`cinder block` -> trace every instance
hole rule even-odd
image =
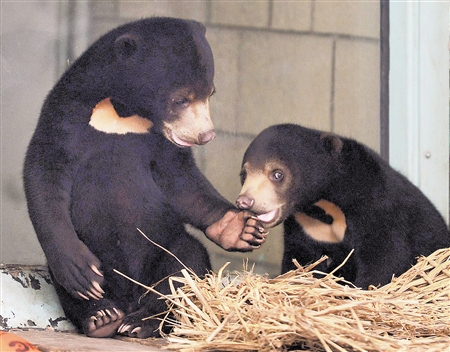
[[[313,29],[315,32],[334,33],[375,38],[379,38],[380,24],[380,5],[379,1],[316,1],[314,7],[314,18]]]
[[[207,1],[201,1],[176,0],[178,1],[143,1],[139,2],[119,1],[119,16],[123,18],[136,19],[153,16],[166,16],[198,20],[196,21],[205,22],[207,18]]]
[[[129,22],[129,20],[122,20],[118,18],[112,18],[110,19],[102,19],[98,21],[94,21],[90,25],[90,35],[89,40],[90,44],[91,44],[101,37],[103,35],[115,28],[127,22]]]
[[[379,151],[380,127],[380,120],[379,116],[380,112],[380,76],[379,43],[372,43],[364,41],[352,40],[338,40],[336,48],[336,63],[335,86],[334,109],[334,132],[355,138],[376,150]]]
[[[118,14],[118,2],[116,1],[90,1],[89,4],[89,11],[91,16],[95,18],[102,18],[100,19],[109,18],[113,18],[117,16]]]
[[[238,1],[234,2],[230,1],[211,0],[211,23],[218,24],[261,28],[262,27],[267,27],[269,22],[269,0],[263,1],[258,0]]]
[[[265,243],[260,248],[253,251],[244,253],[236,252],[227,252],[216,245],[208,246],[208,252],[210,253],[213,269],[216,273],[227,261],[231,263],[227,266],[227,270],[234,271],[243,271],[244,265],[248,263],[248,270],[250,270],[254,264],[254,272],[263,275],[268,274],[272,278],[280,274],[281,270],[281,265],[283,250],[283,229],[281,224],[275,228],[271,229]]]
[[[312,14],[313,4],[312,0],[296,1],[295,2],[282,0],[273,0],[272,11],[272,20],[271,27],[275,29],[302,31],[310,31],[312,28]]]
[[[328,38],[305,35],[298,35],[283,33],[262,33],[246,31],[243,36],[240,63],[240,89],[238,105],[237,125],[240,132],[254,134],[258,133],[264,128],[275,123],[291,122],[326,129],[330,127],[330,107],[332,64],[332,39]]]
[[[239,76],[238,65],[240,42],[240,36],[239,31],[231,29],[221,28],[208,28],[206,34],[208,40],[211,46],[213,52],[215,64],[215,82],[216,94],[211,97],[211,115],[216,129],[233,133],[237,133],[236,115],[237,101],[242,98],[238,96],[238,86]]]
[[[207,178],[224,197],[234,204],[241,188],[239,175],[240,173],[242,158],[245,151],[252,139],[248,138],[219,133],[216,139],[204,146],[197,148],[196,153],[202,152],[203,162],[200,162],[201,168]],[[195,158],[199,157],[197,153]]]

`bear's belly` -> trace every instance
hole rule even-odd
[[[84,170],[73,187],[71,201],[71,217],[76,230],[82,240],[87,241],[93,237],[97,240],[110,240],[111,234],[117,234],[122,239],[138,235],[137,228],[144,230],[164,231],[166,227],[179,222],[176,216],[165,200],[163,194],[153,181],[151,173],[140,167],[135,167],[127,170],[116,171],[115,169],[103,170]]]

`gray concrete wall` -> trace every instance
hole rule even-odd
[[[0,263],[11,264],[42,264],[45,260],[28,217],[22,183],[22,167],[26,148],[36,125],[42,103],[48,91],[57,79],[58,63],[59,23],[59,5],[54,2],[2,2],[1,7],[2,30],[1,35],[1,108],[0,112],[1,126],[1,174],[0,223],[1,235],[0,244]]]
[[[218,138],[204,147],[194,149],[198,163],[210,180],[225,197],[234,202],[240,188],[238,175],[242,155],[252,139],[260,130],[274,123],[293,122],[354,137],[379,150],[379,2],[332,2],[267,0],[239,2],[217,1],[102,1],[72,2],[77,17],[72,19],[67,11],[67,3],[42,1],[2,3],[2,109],[1,262],[8,264],[41,264],[45,262],[27,216],[21,181],[21,169],[26,146],[36,123],[43,99],[52,86],[66,61],[75,57],[63,57],[66,52],[76,56],[103,33],[122,23],[148,16],[159,15],[189,18],[199,20],[207,26],[207,35],[215,55],[217,92],[212,99],[212,114],[217,130]],[[256,264],[256,271],[273,275],[278,273],[282,247],[280,229],[271,231],[267,245],[252,254],[230,254],[208,243],[216,270],[226,261],[233,261],[233,268],[242,269],[242,259],[248,258]],[[66,46],[68,20],[75,20],[70,33],[74,40]]]

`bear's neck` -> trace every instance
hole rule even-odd
[[[351,145],[346,141],[340,157],[341,160],[336,168],[334,176],[328,186],[324,193],[324,198],[332,202],[343,209],[352,209],[361,204],[372,202],[376,198],[382,197],[385,191],[385,179],[383,171],[384,164],[377,159],[373,152],[356,142]]]

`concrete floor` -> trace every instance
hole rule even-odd
[[[70,332],[58,332],[46,330],[29,329],[27,330],[12,329],[8,331],[21,337],[34,345],[43,352],[92,352],[96,351],[109,352],[148,351],[168,351],[163,348],[166,343],[163,339],[135,339],[123,337],[111,338],[91,338],[78,334]]]

